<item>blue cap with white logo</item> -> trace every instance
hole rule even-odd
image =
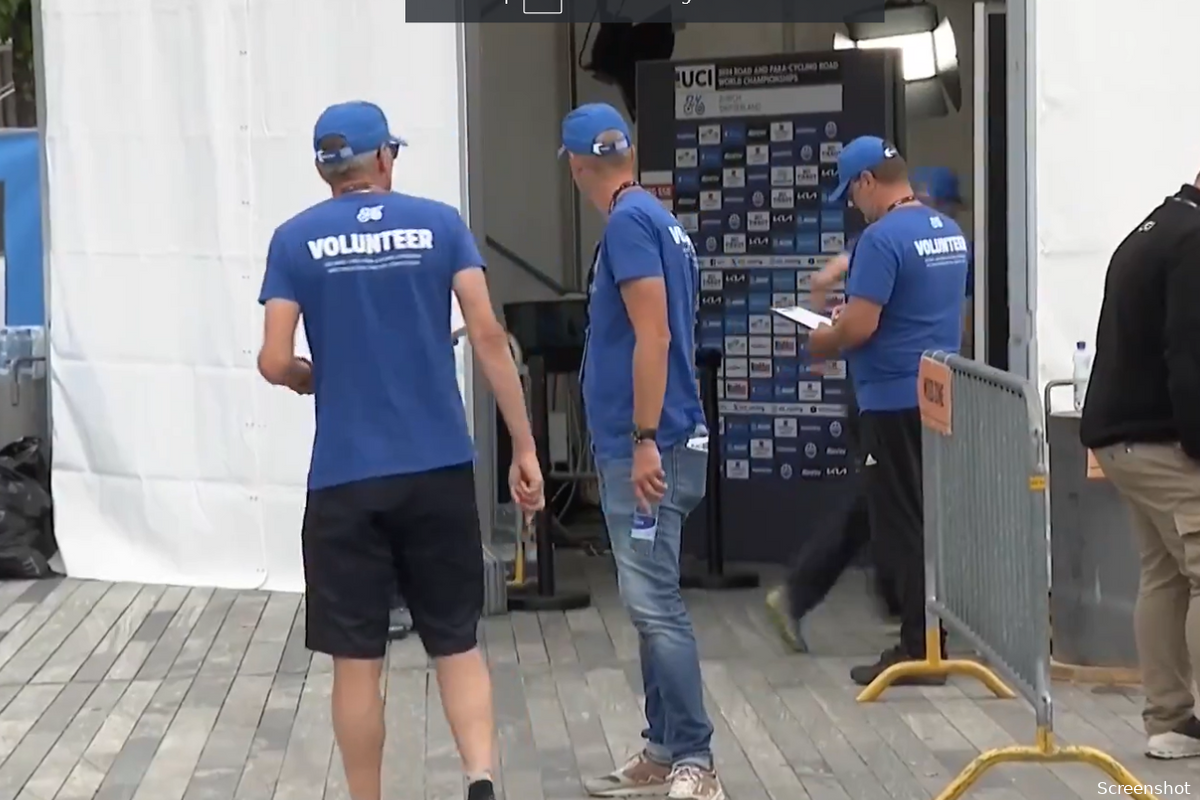
[[[918,195],[927,198],[935,203],[946,204],[952,203],[959,204],[963,202],[958,176],[951,168],[942,166],[914,168],[910,173],[910,181]]]
[[[319,117],[314,127],[313,139],[316,161],[320,164],[331,164],[376,151],[385,146],[404,147],[408,144],[391,133],[386,115],[378,105],[364,101],[353,101],[330,106]],[[337,150],[322,150],[321,141],[331,137],[340,137],[345,143]]]
[[[881,138],[873,136],[862,136],[853,140],[844,147],[838,157],[837,164],[838,184],[830,195],[830,201],[840,200],[846,192],[851,182],[859,177],[862,173],[873,170],[885,161],[899,156],[898,150]]]
[[[631,150],[631,134],[627,123],[618,110],[606,103],[589,103],[578,107],[567,115],[562,122],[562,144],[559,150],[559,156],[568,153],[579,155],[606,155]],[[615,142],[600,142],[603,133],[615,132],[619,134]]]

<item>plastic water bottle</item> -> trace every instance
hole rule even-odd
[[[1083,409],[1092,367],[1093,357],[1087,346],[1086,342],[1078,341],[1073,356],[1073,372],[1074,408],[1078,412]]]
[[[639,508],[634,512],[631,536],[634,552],[647,555],[652,553],[657,531],[657,509],[653,509],[650,514]]]

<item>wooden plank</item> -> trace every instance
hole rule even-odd
[[[425,800],[460,800],[464,795],[464,782],[461,770],[461,764],[453,738],[441,707],[441,698],[438,682],[432,679],[426,682],[426,714],[424,774],[425,778]],[[514,797],[508,800],[518,800]]]
[[[19,582],[23,589],[4,610],[0,615],[0,634],[10,638],[15,632],[19,637],[18,627],[35,609],[46,606],[49,600],[49,608],[42,621],[48,617],[58,605],[78,587],[79,582],[67,579],[30,582],[26,581]],[[25,635],[13,649],[12,653],[42,625],[40,621],[33,624],[33,630]],[[11,656],[11,652],[3,660]]]
[[[589,667],[613,664],[617,659],[615,648],[602,618],[595,607],[564,612],[571,633],[580,662]]]
[[[233,800],[248,757],[265,703],[272,687],[271,676],[239,675],[233,682],[199,756],[183,796],[183,800]]]
[[[610,752],[604,729],[588,688],[585,674],[576,666],[565,666],[552,670],[557,698],[562,707],[569,740],[577,769],[581,779],[605,774],[614,768],[614,755]],[[616,759],[623,755],[618,753]]]
[[[108,679],[164,680],[196,622],[200,617],[213,593],[211,589],[191,589],[172,587],[164,593],[154,611],[146,618],[136,634],[114,663],[107,676]]]
[[[334,752],[330,705],[332,684],[332,673],[314,669],[310,673],[303,688],[273,796],[274,800],[323,800],[326,777]]]
[[[742,694],[725,664],[708,661],[703,664],[704,683],[717,705],[710,712],[719,711],[769,797],[775,800],[809,798],[809,794],[751,705]]]
[[[131,800],[136,792],[162,742],[164,736],[191,686],[191,679],[183,678],[163,681],[152,699],[110,763],[95,795],[95,800]]]
[[[187,694],[163,735],[137,787],[133,800],[182,800],[187,790],[198,762],[227,695],[232,678],[227,676],[213,678],[202,675],[194,679]]]
[[[240,667],[240,672],[245,675],[271,676],[279,668],[299,607],[301,595],[289,593],[272,593],[267,599],[266,605],[248,646]]]
[[[522,670],[525,699],[533,745],[536,750],[536,760],[541,776],[541,793],[546,800],[580,797],[583,792],[579,770],[573,751],[563,709],[560,702],[553,672],[547,666]],[[513,784],[509,782],[506,774],[505,787],[513,797]]]
[[[238,671],[268,601],[268,594],[261,592],[243,592],[236,596],[197,672],[201,676],[232,675]]]
[[[73,676],[74,681],[99,681],[103,679],[161,601],[168,588],[161,586],[144,586],[112,627],[96,646]]]
[[[550,662],[536,613],[520,613],[511,615],[507,618],[511,621],[518,662],[523,665],[544,665]]]
[[[550,663],[555,666],[573,664],[577,664],[579,660],[566,618],[563,612],[553,611],[537,612],[538,620]]]
[[[385,721],[387,732],[384,748],[382,785],[386,797],[399,797],[424,798],[426,794],[425,763],[427,718],[427,684],[433,679],[425,669],[407,669],[385,672]],[[432,713],[442,713],[436,707]]]
[[[55,614],[61,605],[83,586],[82,582],[66,579],[53,588],[45,598],[34,607],[21,611],[19,621],[11,627],[0,641],[0,666],[6,666]],[[17,615],[19,603],[11,607],[4,615],[0,615],[0,623],[4,622],[3,617],[10,612]]]
[[[0,766],[0,800],[14,800],[96,687],[92,684],[73,684],[57,688],[52,701],[40,713],[36,721]]]
[[[170,678],[192,677],[200,670],[238,595],[236,591],[219,589],[214,592],[186,638],[167,674]]]
[[[92,607],[89,613],[31,679],[35,683],[58,683],[70,681],[108,634],[142,590],[140,585],[128,583],[120,583],[112,586]]]
[[[100,582],[85,582],[81,587],[62,603],[55,612],[10,660],[0,670],[0,684],[15,683],[28,683],[82,621],[112,588],[111,584]]]
[[[545,800],[542,782],[542,773],[538,749],[535,742],[521,670],[516,665],[504,664],[491,670],[499,749],[500,775],[507,797],[533,800]],[[536,616],[531,614],[526,617],[536,624]]]
[[[159,681],[137,681],[130,683],[110,714],[105,719],[55,796],[53,800],[93,800],[100,788],[108,771],[124,747],[142,715],[162,686]],[[178,694],[182,700],[182,690]]]
[[[113,681],[96,685],[74,717],[22,787],[16,800],[44,800],[55,797],[90,743],[113,710],[128,687],[127,682]]]
[[[257,726],[235,796],[235,800],[272,800],[286,755],[306,676],[281,673],[275,677]]]

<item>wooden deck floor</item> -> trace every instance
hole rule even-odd
[[[300,597],[293,595],[68,581],[0,584],[0,800],[348,800],[329,725],[330,664],[305,652]],[[1032,712],[1020,701],[990,700],[980,686],[962,680],[937,689],[893,689],[878,704],[857,705],[846,672],[857,656],[875,655],[890,638],[865,601],[865,580],[857,573],[848,577],[814,619],[811,639],[818,656],[788,656],[776,641],[761,610],[762,591],[688,596],[701,647],[719,768],[731,800],[924,800],[934,797],[979,750],[1032,739]],[[606,771],[639,745],[640,720],[635,636],[620,607],[606,559],[578,557],[566,569],[592,584],[595,605],[585,611],[489,618],[483,632],[496,690],[502,758],[499,777],[507,800],[575,800],[583,797],[580,775]],[[387,673],[387,782],[390,800],[459,800],[463,794],[457,758],[425,657],[414,639],[393,646]],[[1200,795],[1200,764],[1149,762],[1141,756],[1140,701],[1136,693],[1058,686],[1057,729],[1070,742],[1097,746],[1117,756],[1145,782],[1188,783]],[[969,796],[986,800],[1096,797],[1103,775],[1087,767],[1007,766],[988,775]]]

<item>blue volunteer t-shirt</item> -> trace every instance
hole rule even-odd
[[[648,191],[627,191],[611,214],[601,240],[589,293],[589,328],[581,378],[586,416],[597,460],[631,458],[634,426],[633,359],[635,336],[620,290],[622,284],[644,278],[661,278],[665,281],[670,336],[667,386],[656,440],[662,450],[684,442],[705,419],[697,388],[695,361],[695,330],[699,291],[698,265],[692,241],[675,218]]]
[[[474,450],[457,381],[451,330],[451,281],[459,270],[484,266],[471,233],[455,209],[436,201],[393,193],[351,193],[320,202],[279,226],[271,239],[260,300],[285,299],[299,303],[314,368],[316,427],[308,485],[314,490],[372,478],[422,472],[473,461]]]
[[[959,352],[961,341],[969,246],[960,228],[952,219],[924,206],[908,206],[890,212],[864,230],[852,254],[846,285],[847,299],[858,297],[883,306],[878,328],[867,342],[845,354],[860,410],[867,411],[901,410],[917,407],[917,376],[921,355],[928,350]]]

